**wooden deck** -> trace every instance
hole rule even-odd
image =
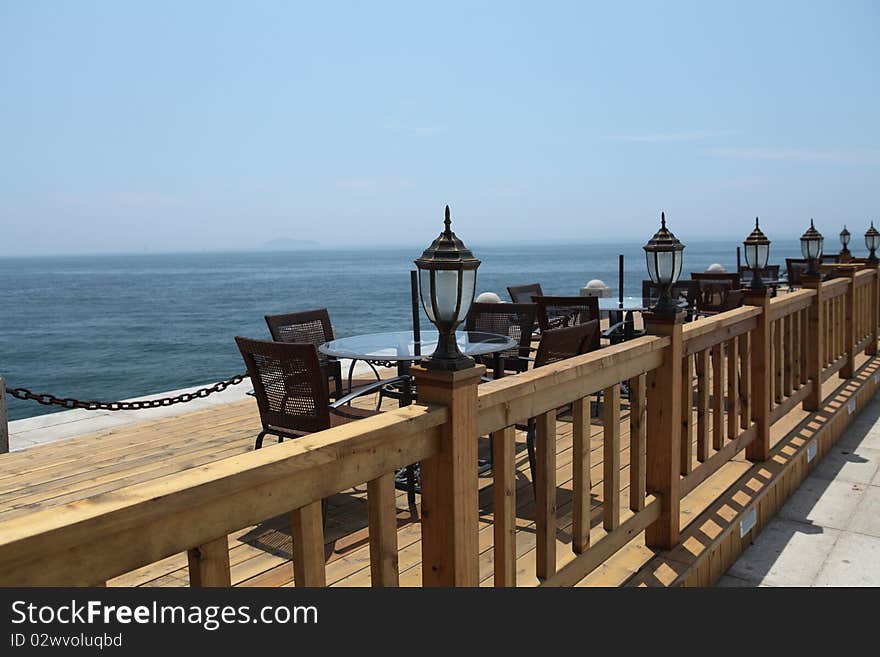
[[[851,267],[844,276],[775,298],[753,294],[744,307],[688,323],[655,320],[645,336],[482,385],[479,368],[446,374],[414,367],[419,403],[348,424],[254,452],[252,442],[260,427],[252,399],[169,418],[120,427],[3,456],[0,474],[0,582],[22,585],[393,586],[711,584],[748,537],[771,515],[880,385],[877,350],[880,316],[880,277],[877,270]],[[423,462],[424,497],[409,509],[405,492],[393,489],[393,471],[415,461]],[[514,426],[536,420],[536,482],[531,481],[523,432]],[[477,452],[487,455],[492,434],[497,467],[476,478]],[[600,419],[589,419],[598,394],[603,400]],[[320,499],[328,499],[328,521],[322,531]]]
[[[89,435],[8,455],[0,482],[0,522],[170,474],[197,468],[204,464],[251,451],[260,422],[254,401],[249,400],[220,407]],[[325,551],[327,584],[341,586],[370,586],[370,568],[366,484],[329,498]],[[292,545],[289,516],[285,515],[229,535],[231,578],[234,586],[293,586]],[[516,431],[517,583],[522,586],[535,585],[535,506],[523,431]],[[557,554],[561,563],[571,553],[572,435],[570,418],[562,414],[557,422],[556,460],[557,504]],[[408,508],[405,491],[396,491],[400,585],[418,586],[421,582],[421,536],[418,507]],[[109,586],[189,586],[187,554],[178,554],[107,582]],[[638,538],[584,580],[584,584],[621,585],[655,554]],[[480,585],[493,585],[493,537],[492,474],[480,477]],[[601,535],[604,476],[603,422],[595,418],[591,424],[592,531]],[[714,499],[720,487],[727,485],[747,467],[744,459],[703,485],[703,494],[687,496],[682,505],[683,524],[694,517]],[[620,482],[629,482],[628,402],[622,400]],[[627,519],[628,485],[621,484],[622,522]],[[480,440],[481,455],[488,456],[488,439]],[[365,398],[359,403],[368,406],[374,398]],[[265,450],[275,445],[267,440]]]

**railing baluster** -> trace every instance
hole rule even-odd
[[[539,579],[545,579],[556,573],[556,484],[555,480],[556,460],[556,412],[554,410],[541,414],[536,420],[536,439],[535,443],[536,461],[536,574]]]
[[[515,571],[516,551],[516,475],[515,452],[515,428],[511,426],[492,433],[493,462],[494,536],[494,586],[499,587],[511,587],[516,585]],[[575,417],[574,424],[574,432],[577,436],[579,423]],[[577,437],[574,451],[577,453]]]
[[[393,473],[387,473],[367,483],[368,521],[371,576],[371,586],[376,587],[395,587],[399,586],[396,496]]]
[[[855,345],[857,341],[856,318],[856,289],[855,270],[851,268],[846,271],[849,285],[846,293],[843,299],[843,324],[844,350],[846,354],[846,363],[840,371],[840,378],[853,378],[855,371]]]
[[[824,357],[826,340],[825,311],[825,302],[823,298],[823,284],[818,277],[813,279],[808,278],[803,281],[804,287],[815,290],[816,294],[807,310],[808,314],[808,320],[807,341],[804,349],[805,365],[804,371],[805,379],[812,381],[812,389],[801,405],[805,411],[817,411],[821,407],[822,395],[822,370],[826,362]]]
[[[800,389],[801,382],[800,359],[801,340],[800,335],[801,327],[800,320],[801,316],[800,312],[796,312],[791,315],[792,328],[791,337],[791,355],[790,353],[792,372],[792,392],[796,391]]]
[[[637,512],[645,507],[646,482],[646,375],[642,374],[629,380],[630,396],[630,509]]]
[[[791,396],[792,392],[792,319],[791,315],[786,315],[783,319],[783,352],[784,368],[783,391],[786,398]]]
[[[738,357],[738,340],[735,337],[727,342],[727,440],[734,440],[738,434],[739,424],[739,409],[738,378],[737,374],[739,358]]]
[[[784,367],[783,358],[784,354],[783,347],[783,336],[784,330],[782,317],[774,323],[773,359],[774,363],[774,402],[778,405],[784,400],[784,380],[783,371]]]
[[[191,549],[187,551],[190,587],[231,587],[231,582],[228,537],[225,535]]]
[[[297,588],[307,587],[322,587],[326,585],[322,507],[321,501],[317,501],[295,510],[291,514],[291,524],[293,543],[294,584]]]
[[[712,373],[712,384],[713,408],[712,412],[713,426],[713,448],[718,451],[723,447],[724,441],[724,395],[725,391],[724,382],[723,351],[723,343],[715,344],[711,349]]]
[[[744,430],[748,429],[751,423],[751,392],[750,341],[749,333],[743,333],[739,338],[740,376],[740,383],[739,387],[741,404],[740,421],[740,428]]]
[[[620,509],[620,385],[616,384],[605,389],[603,395],[604,399],[603,418],[603,523],[604,527],[608,532],[619,527]]]
[[[692,356],[686,355],[682,362],[682,402],[681,459],[680,473],[685,476],[692,471],[693,463],[693,441],[694,435],[693,412],[693,390],[694,360]]]
[[[572,403],[573,459],[573,498],[572,502],[573,514],[573,550],[576,554],[580,554],[587,550],[590,544],[591,478],[591,444],[590,402],[589,398],[581,398]]]
[[[870,337],[866,351],[866,355],[873,356],[877,354],[878,340],[878,330],[880,330],[880,277],[876,268],[873,273],[872,281],[868,287],[866,293],[868,300],[866,304],[867,310],[867,331]]]
[[[696,356],[697,386],[698,399],[697,404],[697,458],[700,463],[708,459],[709,445],[709,406],[710,396],[709,373],[709,349],[698,352]]]

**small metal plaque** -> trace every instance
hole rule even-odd
[[[806,453],[807,463],[811,462],[815,457],[817,453],[817,443],[814,439],[807,447]]]
[[[848,413],[850,414],[850,415],[854,413],[856,409],[856,402],[855,398],[850,398],[847,404]]]
[[[757,519],[756,507],[753,506],[743,517],[740,523],[740,538],[743,538],[751,529],[755,527]]]

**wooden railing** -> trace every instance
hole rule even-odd
[[[660,505],[656,497],[646,492],[648,452],[647,426],[656,424],[658,413],[650,414],[650,408],[659,406],[661,391],[655,387],[656,395],[647,395],[647,376],[661,367],[670,338],[644,337],[631,342],[481,385],[478,392],[478,432],[493,435],[495,524],[494,565],[496,586],[514,586],[516,579],[514,428],[535,418],[535,490],[536,576],[547,585],[563,585],[575,583],[660,517]],[[557,567],[556,450],[557,412],[570,404],[572,428],[572,556],[562,567]],[[592,531],[591,489],[590,396],[602,391],[603,405],[602,527]],[[628,493],[621,490],[621,382],[627,382],[630,402],[630,459]]]
[[[188,552],[191,585],[230,585],[228,534],[281,514],[290,512],[295,585],[325,585],[321,499],[366,482],[372,585],[391,586],[398,584],[396,511],[393,472],[408,463],[421,462],[422,507],[421,522],[423,584],[476,586],[479,582],[477,436],[493,436],[494,585],[509,586],[517,584],[515,430],[535,419],[535,575],[543,585],[569,585],[578,582],[643,531],[649,548],[673,548],[679,541],[681,499],[743,450],[753,462],[769,459],[771,426],[801,402],[806,410],[820,409],[822,382],[834,374],[852,377],[856,352],[876,355],[880,309],[877,270],[843,266],[844,277],[825,282],[807,281],[803,290],[777,296],[749,293],[744,307],[687,324],[648,317],[646,337],[478,386],[483,367],[448,374],[414,368],[420,403],[265,449],[219,461],[182,473],[0,522],[0,585],[100,585],[112,578],[180,552]],[[558,413],[571,414],[571,549],[558,548],[556,435]],[[601,465],[591,463],[590,397],[600,392],[603,426]],[[622,387],[628,396],[629,414],[622,416]],[[629,443],[621,446],[625,426]]]

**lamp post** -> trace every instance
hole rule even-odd
[[[872,266],[876,266],[878,259],[876,255],[876,251],[880,246],[880,233],[874,226],[872,220],[870,227],[865,234],[865,244],[869,251],[868,261]]]
[[[808,266],[805,275],[812,277],[819,277],[819,272],[817,267],[818,261],[822,254],[823,236],[815,228],[812,218],[809,229],[800,237],[801,248],[802,254],[807,261]]]
[[[474,366],[474,361],[460,352],[456,340],[455,329],[466,317],[474,298],[476,283],[476,271],[480,262],[455,234],[451,229],[450,209],[447,204],[445,211],[445,229],[415,262],[419,272],[419,285],[421,301],[429,319],[439,330],[439,339],[434,353],[423,363],[426,369],[435,370],[457,371]]]
[[[651,279],[660,289],[659,299],[652,311],[658,315],[675,315],[678,310],[678,306],[672,297],[672,287],[677,281],[680,275],[682,266],[682,253],[685,247],[666,226],[665,213],[661,213],[661,227],[643,248],[646,254],[646,263],[648,272]]]
[[[851,239],[851,235],[845,225],[840,234],[840,240],[842,247],[839,256],[839,262],[843,263],[851,261],[852,255],[848,249],[848,245]]]
[[[759,220],[756,216],[755,228],[744,241],[744,249],[747,266],[752,270],[752,275],[751,290],[756,292],[764,290],[764,284],[761,277],[761,271],[767,267],[769,255],[770,240],[764,235],[759,226]]]

